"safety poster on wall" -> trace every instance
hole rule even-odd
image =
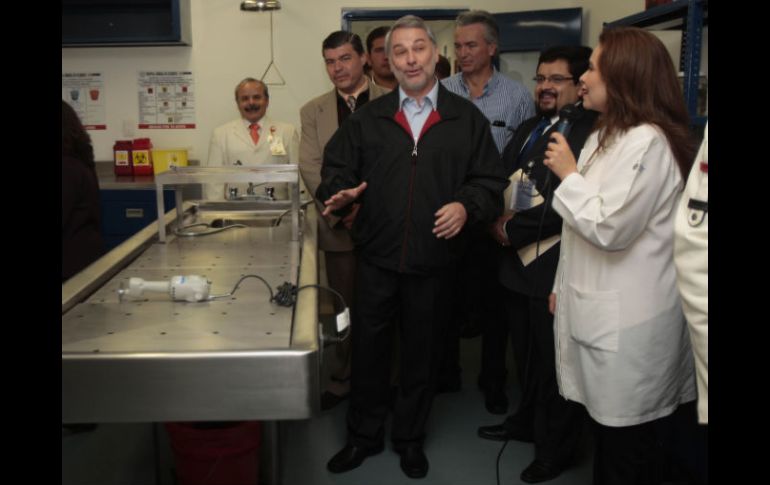
[[[70,105],[77,114],[86,130],[106,130],[106,123],[104,99],[104,83],[102,73],[69,73],[62,73],[62,99]]]
[[[189,71],[140,71],[138,77],[139,101],[139,129],[192,129],[196,128],[195,115],[194,90],[193,74]]]

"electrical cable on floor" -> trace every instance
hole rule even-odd
[[[506,440],[503,444],[498,454],[496,462],[496,477],[497,485],[500,485],[500,460],[502,455],[505,448],[509,442],[509,440]]]

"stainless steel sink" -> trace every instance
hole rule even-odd
[[[236,200],[210,201],[209,200],[197,202],[197,210],[205,212],[243,212],[266,211],[284,211],[291,208],[291,200],[277,200],[273,201],[263,200],[256,201],[252,200]]]

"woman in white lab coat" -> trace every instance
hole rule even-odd
[[[692,354],[676,282],[673,251],[675,213],[684,181],[696,150],[688,132],[688,117],[671,58],[662,43],[650,33],[636,28],[621,27],[604,31],[590,59],[589,69],[581,78],[584,106],[600,112],[597,126],[584,145],[577,162],[563,136],[556,134],[546,153],[546,165],[562,180],[553,197],[553,207],[563,218],[561,254],[550,303],[555,314],[556,369],[560,392],[565,398],[584,404],[595,425],[594,485],[657,483],[657,422],[672,414],[680,404],[695,399]]]

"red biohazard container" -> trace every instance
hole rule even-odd
[[[165,428],[168,434],[174,455],[177,484],[185,485],[258,485],[259,456],[261,441],[261,421],[247,421],[228,424],[224,426],[209,427],[204,423],[165,423]]]
[[[124,175],[133,175],[132,160],[132,150],[133,144],[131,140],[117,140],[114,145],[114,173],[119,176]]]
[[[152,154],[152,144],[149,138],[133,139],[132,150],[132,158],[133,176],[149,175],[153,175]]]

